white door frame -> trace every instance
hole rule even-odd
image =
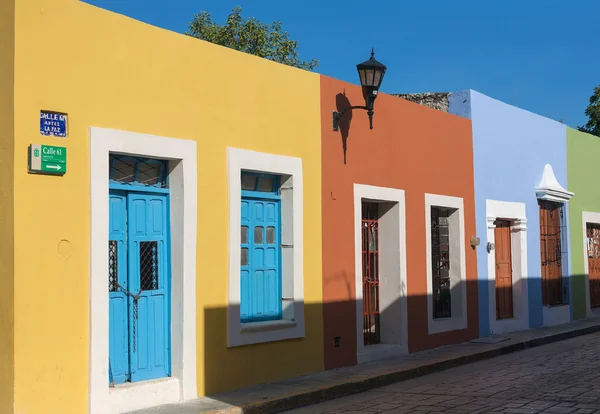
[[[89,387],[88,410],[89,414],[115,414],[197,398],[196,369],[196,255],[197,221],[197,146],[195,141],[177,139],[92,127],[90,131],[90,173],[91,205],[89,313],[90,322],[89,341]],[[164,159],[169,160],[171,257],[171,377],[109,388],[109,306],[108,273],[109,207],[109,153]]]
[[[354,198],[355,286],[357,359],[358,363],[373,361],[409,353],[408,352],[407,280],[406,275],[406,211],[404,190],[358,184],[354,184]],[[396,246],[394,251],[380,250],[380,310],[381,344],[364,346],[363,324],[362,263],[362,200],[378,203],[388,203],[394,205],[380,218],[380,237],[389,241],[380,245]]]
[[[528,284],[527,261],[527,230],[526,207],[525,203],[493,200],[486,199],[487,233],[488,246],[483,246],[482,254],[487,254],[487,279],[489,298],[489,320],[491,333],[504,333],[528,329],[529,322]],[[498,320],[496,312],[496,266],[495,251],[491,248],[495,242],[495,221],[498,219],[510,221],[512,276],[513,310],[513,318]]]

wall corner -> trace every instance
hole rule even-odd
[[[471,119],[471,90],[464,90],[451,93],[449,99],[449,113],[469,119]]]
[[[8,414],[14,412],[14,236],[14,127],[15,43],[15,0],[0,1],[0,124],[1,128],[0,133],[0,333],[0,400],[0,412]]]

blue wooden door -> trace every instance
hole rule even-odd
[[[279,245],[280,233],[280,200],[260,199],[243,196],[241,210],[241,322],[273,320],[281,319],[281,294]]]
[[[169,219],[168,194],[151,194],[110,190],[109,237],[109,358],[111,379],[116,384],[128,381],[134,382],[169,376],[170,372],[170,299],[170,266],[168,250]]]
[[[127,274],[127,210],[126,206],[127,200],[125,192],[111,190],[109,198],[109,348],[110,368],[113,382],[117,384],[129,380],[129,368],[128,297],[125,291],[128,287]]]
[[[168,203],[167,196],[163,194],[148,194],[128,193],[128,208],[129,290],[136,295],[129,297],[129,345],[131,380],[133,382],[169,376],[170,372],[169,350],[170,346],[169,323],[169,271],[170,267],[167,251],[168,219]]]

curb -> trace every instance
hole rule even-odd
[[[358,393],[429,374],[510,353],[594,333],[600,332],[600,325],[586,327],[526,340],[471,354],[440,361],[414,368],[380,373],[354,380],[350,380],[342,383],[337,383],[317,389],[295,394],[287,394],[279,397],[247,403],[240,407],[232,407],[227,409],[211,411],[211,414],[272,414],[322,402]]]

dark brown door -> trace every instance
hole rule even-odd
[[[495,279],[496,295],[496,305],[497,319],[505,319],[513,317],[513,301],[512,278],[511,244],[510,229],[510,222],[498,219],[495,223],[494,238],[495,236],[495,259],[496,275]]]
[[[589,287],[590,303],[591,307],[594,308],[600,307],[600,225],[594,224],[587,224],[588,260]]]
[[[378,205],[374,203],[362,203],[362,270],[363,292],[363,325],[364,345],[376,344],[380,342],[380,318],[379,295],[379,253],[378,220]]]
[[[561,238],[561,221],[560,212],[561,204],[544,201],[540,203],[540,229],[541,251],[542,283],[542,297],[543,305],[547,306],[558,305],[562,304],[562,261]]]

